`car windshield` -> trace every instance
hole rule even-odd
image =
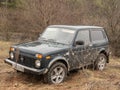
[[[43,33],[39,39],[42,40],[48,41],[52,41],[57,43],[66,44],[71,44],[74,37],[75,31],[75,30],[60,28],[47,28],[44,33]]]

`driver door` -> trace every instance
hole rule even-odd
[[[84,43],[84,45],[75,45],[72,50],[72,54],[74,54],[73,59],[74,59],[72,64],[74,69],[77,68],[79,68],[83,66],[87,65],[91,63],[92,59],[91,56],[92,58],[92,51],[90,39],[90,33],[89,29],[87,30],[81,30],[79,31],[75,40],[75,42],[78,41],[83,41]]]

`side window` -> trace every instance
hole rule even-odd
[[[98,41],[105,40],[105,38],[102,31],[100,30],[93,30],[92,29],[91,34],[92,41]]]
[[[85,42],[85,45],[88,45],[90,42],[89,34],[89,30],[81,30],[83,31],[79,31],[78,33],[75,41],[81,40]]]

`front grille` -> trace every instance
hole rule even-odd
[[[11,60],[17,63],[28,67],[35,68],[35,60],[34,55],[29,53],[23,52],[18,49],[17,49],[13,52],[14,54],[14,58],[15,59]]]
[[[35,62],[35,59],[25,56],[19,55],[19,60],[17,60],[17,63],[22,64],[22,65],[27,66],[33,68],[35,67],[34,60]]]
[[[19,54],[15,52],[14,51],[14,56],[15,56],[13,60],[11,60],[17,63],[28,67],[35,68],[35,59],[31,57],[30,56],[23,53],[19,53]],[[16,55],[17,54],[19,55]]]

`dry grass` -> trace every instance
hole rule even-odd
[[[120,90],[120,59],[118,58],[112,58],[104,71],[94,71],[90,69],[85,69],[84,71],[80,70],[79,72],[71,72],[67,79],[64,83],[57,85],[52,85],[44,84],[42,80],[42,76],[28,75],[29,74],[19,73],[15,73],[17,72],[13,70],[11,66],[8,65],[3,62],[4,58],[6,58],[8,55],[9,46],[13,44],[10,42],[4,42],[0,41],[0,52],[1,50],[0,59],[0,90],[104,90]]]
[[[6,42],[0,41],[0,50],[1,54],[0,52],[0,58],[4,58],[4,57],[8,56],[9,49],[12,44],[11,42]]]

